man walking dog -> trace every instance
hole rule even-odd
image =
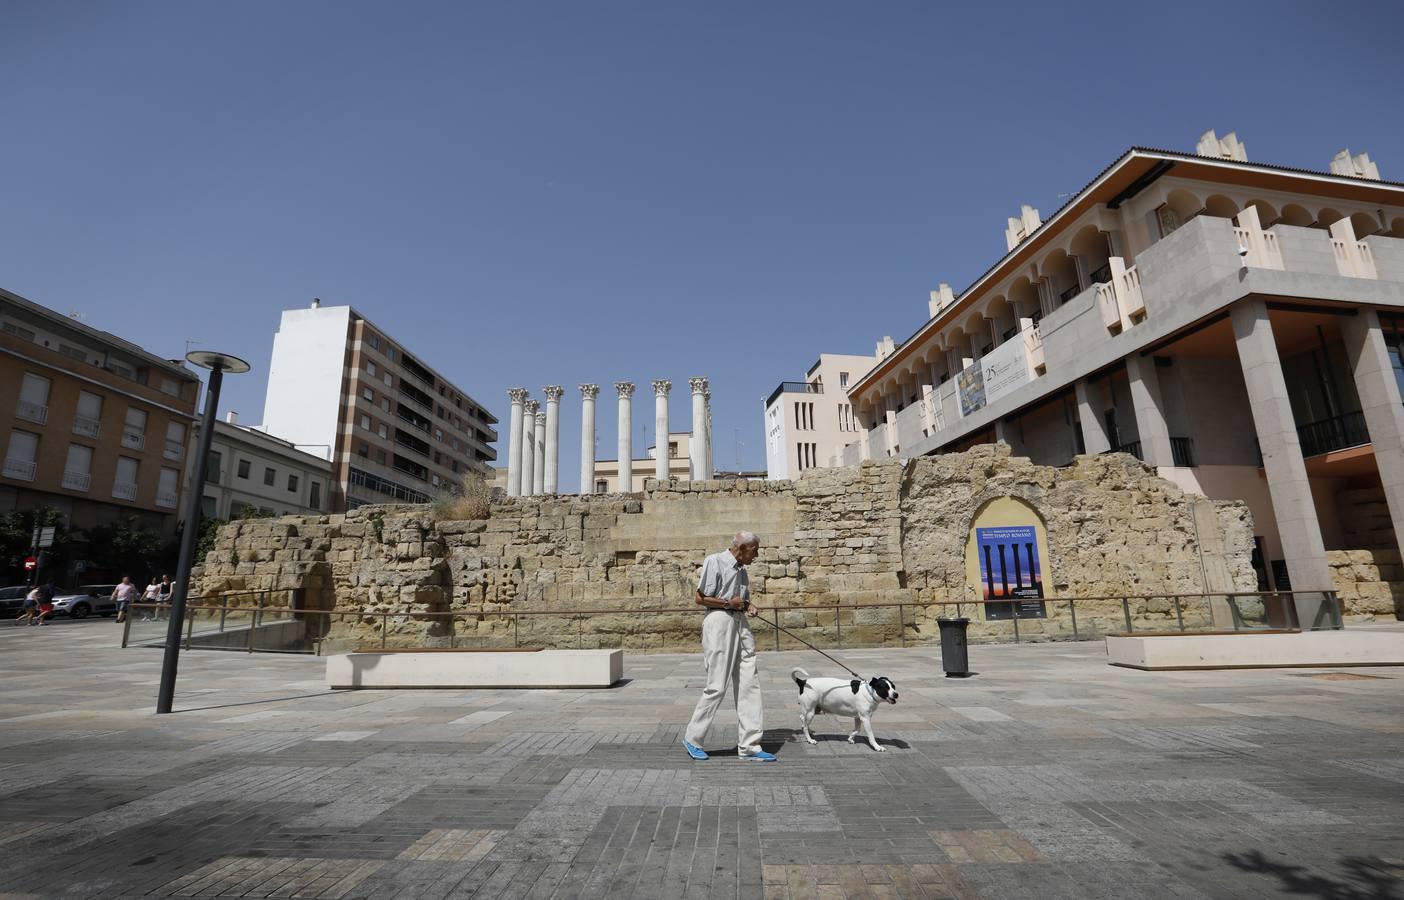
[[[748,573],[745,566],[756,559],[760,541],[754,533],[744,531],[736,534],[729,549],[707,557],[703,565],[694,602],[708,610],[704,617],[702,638],[706,683],[684,737],[683,744],[692,759],[705,760],[709,756],[700,746],[730,682],[734,693],[738,719],[738,755],[742,758],[761,761],[774,761],[777,757],[761,749],[760,742],[763,731],[763,712],[754,637],[746,621],[747,615],[756,616],[759,610],[750,602]]]

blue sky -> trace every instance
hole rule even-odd
[[[505,419],[507,387],[564,383],[562,488],[576,488],[580,382],[637,381],[635,440],[652,439],[650,379],[672,378],[674,427],[688,428],[687,376],[712,378],[718,467],[763,468],[762,400],[780,380],[798,379],[820,352],[869,352],[884,333],[901,341],[925,320],[927,292],[943,280],[961,290],[1004,252],[1003,221],[1026,201],[1049,213],[1131,144],[1190,150],[1203,129],[1236,130],[1253,160],[1321,169],[1339,148],[1369,151],[1386,179],[1404,180],[1397,40],[1404,17],[1401,4],[1245,3],[1108,4],[772,3],[638,3],[72,2],[9,0],[0,9],[0,285],[173,358],[191,341],[246,356],[255,372],[226,381],[223,406],[256,423],[278,312],[311,300],[355,306]],[[614,456],[614,393],[604,388],[598,424],[600,456]]]

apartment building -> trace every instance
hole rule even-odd
[[[8,291],[0,290],[0,428],[6,443],[3,467],[0,471],[0,511],[50,506],[66,515],[70,529],[80,530],[132,515],[147,527],[167,535],[173,530],[199,390],[199,379],[180,363],[162,359],[114,335],[100,331]]]
[[[237,413],[230,411],[224,421],[215,421],[201,501],[202,517],[233,520],[247,514],[273,515],[326,513],[329,509],[332,465],[326,458],[297,449],[291,442],[238,423]],[[185,487],[189,491],[193,476],[193,458],[184,473]],[[195,437],[197,441],[202,424],[195,424]]]
[[[798,478],[807,470],[838,465],[844,446],[856,440],[860,428],[847,393],[891,348],[891,339],[879,342],[875,356],[821,354],[800,382],[781,382],[765,400],[764,420],[768,477],[772,479]]]
[[[317,300],[308,308],[284,311],[274,342],[261,430],[281,437],[300,449],[323,454],[332,464],[330,507],[335,512],[371,503],[426,503],[439,493],[453,490],[468,471],[491,477],[497,420],[478,402],[349,306],[324,307]]]
[[[1133,454],[1186,488],[1214,498],[1246,500],[1256,523],[1260,585],[1309,591],[1333,590],[1327,551],[1381,548],[1397,552],[1404,529],[1404,365],[1404,185],[1383,181],[1369,155],[1343,151],[1320,170],[1253,163],[1237,138],[1207,132],[1194,153],[1133,147],[1115,160],[1046,221],[1030,206],[1008,221],[1006,254],[957,297],[933,297],[927,322],[848,390],[862,430],[843,460],[933,454],[1000,440],[1041,464],[1064,465],[1076,454],[1119,450]],[[1314,622],[1320,608],[1295,607],[1298,623]]]

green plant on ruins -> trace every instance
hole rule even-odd
[[[440,494],[432,503],[433,516],[436,521],[459,520],[480,520],[489,518],[492,495],[492,489],[486,478],[479,472],[468,472],[463,475],[459,484]]]

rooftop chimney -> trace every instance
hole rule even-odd
[[[1196,153],[1202,156],[1241,161],[1247,161],[1246,148],[1237,138],[1236,133],[1231,132],[1222,139],[1218,138],[1214,130],[1210,129],[1200,136],[1196,149]]]
[[[1024,204],[1021,208],[1019,218],[1009,218],[1006,233],[1008,250],[1012,250],[1021,243],[1039,227],[1042,223],[1039,211],[1030,205]]]
[[[1348,148],[1337,153],[1330,162],[1330,171],[1334,174],[1371,180],[1381,180],[1377,165],[1371,160],[1366,152],[1352,156]]]
[[[238,413],[232,410],[227,412],[226,419],[227,424],[234,425],[238,425]]]
[[[950,285],[946,283],[940,283],[938,290],[930,292],[929,307],[929,317],[934,318],[943,310],[954,303],[954,296]]]
[[[312,309],[316,309],[320,308],[321,303],[320,298],[313,298],[313,299],[310,305]]]

